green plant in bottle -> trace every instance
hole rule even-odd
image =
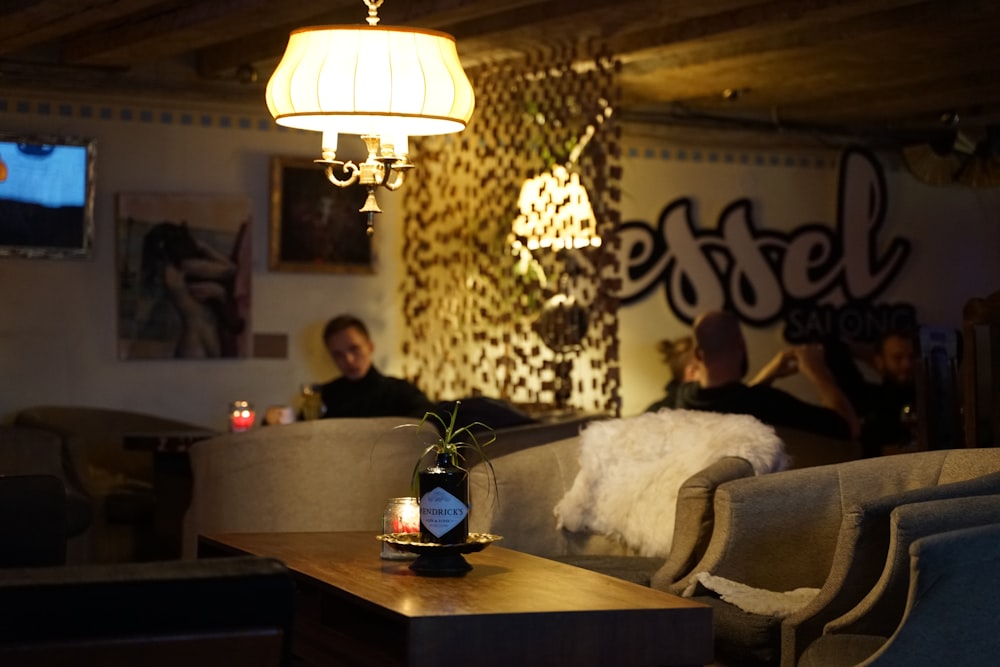
[[[440,426],[438,438],[425,448],[414,467],[413,481],[420,504],[420,521],[421,541],[445,544],[464,543],[468,536],[469,495],[468,490],[468,456],[475,455],[488,467],[490,479],[494,480],[494,472],[484,448],[496,440],[496,434],[492,428],[478,421],[458,426],[458,415],[460,401],[456,401],[454,407],[446,418],[434,412],[427,412],[416,427],[420,431],[432,420]],[[434,464],[421,469],[425,458],[434,454]]]

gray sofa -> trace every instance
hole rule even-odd
[[[410,483],[416,457],[425,447],[430,434],[399,426],[414,419],[388,418],[322,420],[223,435],[194,444],[190,451],[194,487],[184,529],[184,556],[195,556],[198,535],[207,533],[351,530],[377,530],[387,498],[411,495]],[[502,546],[579,565],[642,583],[655,582],[663,588],[683,576],[703,554],[712,528],[712,502],[715,488],[724,482],[754,474],[750,463],[738,457],[723,457],[685,480],[679,487],[672,547],[667,558],[643,558],[617,540],[588,531],[574,532],[557,528],[553,508],[572,485],[579,469],[580,438],[577,434],[586,420],[502,428],[488,451],[497,486],[492,485],[489,466],[479,463],[470,468],[471,531],[502,535]],[[816,449],[806,460],[838,460],[855,455],[853,446],[841,444],[798,444],[791,449],[803,453]]]
[[[198,534],[228,532],[258,532],[378,530],[387,499],[411,495],[411,480],[415,464],[428,443],[435,438],[434,430],[426,426],[418,432],[415,419],[404,417],[379,417],[358,419],[330,419],[254,429],[244,433],[223,434],[194,444],[189,450],[193,479],[192,499],[184,520],[183,556],[196,556]],[[515,426],[497,430],[497,440],[486,450],[493,458],[507,452],[523,451],[578,431],[587,418],[575,418],[554,422]],[[474,499],[473,517],[478,511],[479,503]]]

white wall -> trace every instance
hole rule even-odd
[[[809,222],[833,227],[837,212],[839,150],[824,148],[765,149],[757,146],[682,145],[662,139],[637,127],[628,127],[624,137],[622,219],[655,222],[666,205],[681,197],[690,197],[694,203],[694,226],[700,229],[716,229],[721,212],[731,202],[744,196],[751,200],[758,229],[789,231]],[[912,252],[899,275],[874,302],[878,303],[912,302],[922,324],[960,328],[964,301],[1000,289],[1000,189],[972,189],[960,186],[934,187],[921,184],[889,154],[875,155],[885,171],[888,207],[878,246],[882,250],[896,237],[912,241]],[[668,372],[655,350],[656,341],[689,333],[689,327],[676,318],[659,287],[640,301],[622,307],[619,313],[622,377],[623,416],[637,413],[662,396]],[[753,369],[758,369],[786,344],[782,338],[783,322],[761,329],[744,326]],[[801,378],[790,378],[779,385],[809,400],[816,399]],[[834,293],[820,302],[835,305],[843,303],[843,295]]]
[[[269,159],[273,155],[318,157],[319,141],[317,134],[278,130],[264,109],[175,108],[166,103],[129,104],[60,98],[69,112],[64,115],[58,105],[38,106],[48,101],[0,93],[0,130],[88,137],[97,139],[96,246],[91,260],[0,259],[0,372],[0,418],[35,404],[76,404],[140,410],[223,429],[226,403],[241,397],[261,406],[292,401],[300,382],[329,380],[336,372],[318,338],[325,320],[341,311],[354,312],[369,323],[376,346],[376,364],[386,372],[398,372],[394,351],[398,346],[399,220],[393,200],[398,194],[381,193],[379,198],[385,212],[376,223],[376,271],[374,275],[269,272],[267,265],[269,198]],[[117,359],[114,195],[123,192],[239,194],[251,197],[253,220],[253,281],[252,330],[257,333],[281,333],[289,335],[288,359],[124,361]],[[101,119],[101,109],[111,109],[113,120]],[[120,120],[121,110],[132,110],[132,120]],[[203,114],[213,119],[211,127],[200,126]],[[181,113],[192,113],[191,124],[182,123]],[[162,111],[172,112],[171,122],[163,122]],[[141,111],[154,112],[142,121]],[[226,117],[231,127],[220,126]]]
[[[400,309],[400,220],[393,199],[406,193],[378,195],[386,211],[377,222],[375,275],[296,274],[267,270],[269,159],[272,155],[318,155],[316,135],[276,130],[265,110],[173,109],[167,103],[126,105],[67,99],[68,116],[53,105],[43,114],[36,100],[0,93],[0,130],[87,136],[98,139],[97,244],[91,261],[0,259],[0,418],[34,404],[79,404],[141,410],[222,429],[226,403],[240,397],[262,406],[292,401],[299,382],[327,380],[336,373],[318,338],[324,321],[341,310],[354,312],[369,322],[376,344],[376,364],[385,372],[399,373]],[[288,359],[125,361],[117,359],[114,227],[114,194],[138,191],[249,195],[252,200],[254,253],[252,331],[289,335]],[[806,222],[833,223],[836,208],[838,151],[824,148],[786,150],[687,145],[684,159],[678,159],[678,145],[627,126],[624,138],[622,219],[655,221],[664,205],[682,196],[692,197],[698,227],[712,228],[725,205],[740,197],[751,198],[759,228],[789,230]],[[1000,288],[1000,192],[923,186],[881,155],[886,170],[889,208],[883,239],[901,235],[912,240],[913,251],[905,269],[879,301],[915,303],[922,322],[958,327],[964,300]],[[660,290],[620,311],[623,414],[635,414],[661,395],[667,372],[655,353],[655,341],[688,331],[670,310]],[[767,329],[747,330],[753,368],[763,363],[783,344],[780,324]],[[191,126],[179,122],[181,111],[194,113]],[[133,120],[119,120],[122,107],[134,110]],[[784,386],[807,396],[807,389],[793,381]],[[112,109],[115,120],[100,119],[103,106]],[[173,110],[173,122],[161,122],[162,110]],[[214,119],[211,127],[200,127],[202,113]],[[139,110],[153,110],[150,121],[140,120]],[[232,128],[218,126],[223,116],[230,117]],[[91,118],[81,116],[89,104]],[[239,127],[245,117],[250,129]]]

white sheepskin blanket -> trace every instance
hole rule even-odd
[[[750,416],[683,410],[663,409],[631,417],[590,422],[581,433],[580,470],[571,488],[554,508],[558,526],[571,531],[589,531],[618,539],[643,556],[667,557],[671,548],[678,491],[683,482],[722,457],[739,456],[750,462],[756,475],[783,470],[788,462],[783,443],[771,427]]]
[[[698,582],[708,589],[719,594],[722,600],[734,605],[747,612],[761,615],[765,615],[783,619],[791,615],[809,603],[819,592],[819,588],[800,588],[789,591],[779,592],[755,588],[747,585],[703,572],[698,572],[691,584],[684,592],[684,597],[691,597]]]

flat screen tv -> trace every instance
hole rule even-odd
[[[5,133],[0,131],[0,257],[55,258],[87,258],[91,255],[94,233],[93,207],[94,197],[94,170],[96,142],[90,139]]]

